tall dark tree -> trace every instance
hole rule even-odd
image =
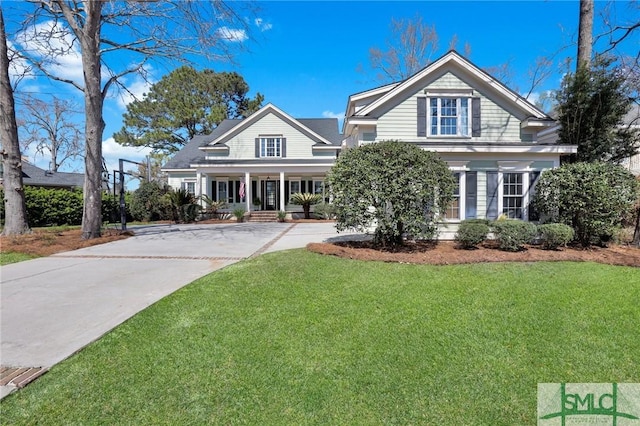
[[[22,165],[15,111],[14,98],[9,76],[9,59],[3,13],[0,5],[0,139],[2,146],[1,156],[3,184],[4,188],[5,220],[3,235],[15,235],[30,232],[27,220],[26,207],[22,176]]]
[[[560,141],[565,144],[573,144],[578,145],[577,160],[586,162],[603,161],[616,163],[637,153],[640,148],[638,130],[623,125],[624,117],[631,108],[633,100],[624,73],[614,66],[611,60],[596,56],[590,67],[581,67],[573,74],[566,74],[561,88],[556,94],[558,120],[561,126],[559,133]]]
[[[582,67],[589,67],[591,61],[593,38],[593,27],[594,5],[594,0],[580,0],[579,8],[578,48],[577,52],[576,71]]]
[[[102,224],[101,207],[102,177],[102,142],[105,125],[103,117],[104,101],[112,87],[122,85],[121,78],[126,75],[142,71],[149,60],[187,61],[195,56],[203,56],[210,60],[229,59],[233,52],[231,46],[243,46],[240,42],[249,38],[248,20],[237,12],[241,9],[252,15],[254,7],[252,2],[240,2],[232,3],[218,0],[184,1],[177,0],[149,1],[33,0],[33,7],[26,18],[20,41],[22,57],[43,74],[56,81],[67,83],[80,90],[84,94],[85,129],[85,167],[84,208],[82,224],[82,236],[86,239],[100,237]],[[81,56],[83,76],[80,82],[55,72],[60,70],[60,58],[66,55]],[[121,52],[126,52],[133,58],[123,62]]]
[[[113,136],[117,143],[130,146],[148,146],[159,152],[170,153],[178,150],[195,135],[210,133],[219,123],[228,118],[244,118],[259,109],[264,98],[259,92],[254,99],[248,98],[249,86],[240,75],[234,72],[225,72],[217,73],[211,70],[198,71],[190,66],[183,66],[167,75],[151,87],[150,91],[142,99],[130,103],[124,116],[124,127]]]

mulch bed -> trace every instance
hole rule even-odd
[[[588,261],[614,265],[640,267],[640,249],[628,246],[614,245],[605,248],[601,247],[584,248],[580,247],[567,247],[557,250],[544,250],[536,246],[526,246],[524,250],[517,252],[508,252],[497,249],[491,241],[476,249],[466,250],[458,247],[456,243],[451,241],[444,241],[436,243],[422,242],[408,242],[403,246],[390,249],[381,249],[376,247],[369,241],[345,241],[332,243],[311,243],[306,246],[308,250],[322,254],[360,260],[422,264],[446,265],[451,264],[464,264],[490,262],[524,262],[547,261]]]

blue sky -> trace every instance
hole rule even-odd
[[[457,49],[462,52],[467,42],[471,49],[470,61],[483,68],[508,64],[512,76],[506,83],[523,94],[530,86],[529,70],[539,56],[552,56],[555,63],[554,74],[535,93],[558,88],[565,67],[561,66],[563,59],[576,56],[579,1],[422,1],[400,2],[372,1],[344,1],[328,2],[292,1],[260,2],[259,21],[252,20],[253,38],[234,43],[243,43],[247,51],[237,55],[235,64],[199,62],[197,69],[209,68],[218,71],[238,71],[251,88],[251,97],[258,91],[265,96],[265,104],[270,102],[296,118],[325,117],[342,117],[349,95],[381,85],[369,68],[369,48],[376,47],[383,49],[391,36],[390,27],[391,19],[414,19],[420,15],[424,23],[435,26],[439,39],[439,48],[432,60],[447,52],[452,37],[457,36]],[[116,167],[118,158],[140,161],[148,150],[119,147],[110,137],[122,126],[122,115],[129,100],[114,96],[105,103],[104,153],[110,170]],[[627,2],[596,2],[595,36],[603,31],[601,14],[609,4],[609,17],[617,24],[640,18],[640,9]],[[77,90],[36,79],[23,81],[16,89],[79,99],[80,106],[82,101]],[[19,20],[18,10],[5,1],[3,5],[8,35],[11,43],[11,25]],[[141,95],[148,86],[140,79],[129,76],[125,81],[131,92]],[[622,48],[627,54],[634,55],[640,50],[640,38],[636,33],[635,38],[626,40]],[[156,65],[149,70],[152,81],[157,81],[173,68]],[[64,65],[64,72],[82,75],[76,57]],[[25,152],[39,166],[46,168],[48,159]],[[63,171],[81,171],[82,162],[64,166]]]

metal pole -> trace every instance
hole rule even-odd
[[[120,205],[121,221],[121,225],[122,231],[126,231],[126,220],[125,199],[124,180],[123,159],[119,159],[119,167],[120,189]]]
[[[147,182],[151,182],[151,162],[150,155],[148,155],[146,156],[147,164]]]

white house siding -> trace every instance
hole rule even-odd
[[[450,72],[447,73],[421,89],[386,113],[378,118],[377,129],[377,141],[395,139],[409,141],[430,139],[425,137],[417,138],[417,98],[425,96],[423,90],[452,89],[472,89],[472,87]],[[481,137],[469,138],[470,142],[515,142],[520,141],[520,120],[511,114],[495,102],[476,90],[475,93],[480,95],[481,101],[481,123],[482,130]]]
[[[173,188],[181,188],[182,184],[185,180],[191,180],[195,181],[197,177],[195,171],[192,173],[170,173],[168,177],[168,185]]]
[[[287,122],[272,114],[268,114],[257,121],[234,137],[225,144],[229,147],[229,154],[228,158],[237,159],[251,159],[255,158],[255,139],[263,135],[280,135],[286,139],[286,158],[300,159],[307,158],[313,158],[312,146],[315,142]]]

